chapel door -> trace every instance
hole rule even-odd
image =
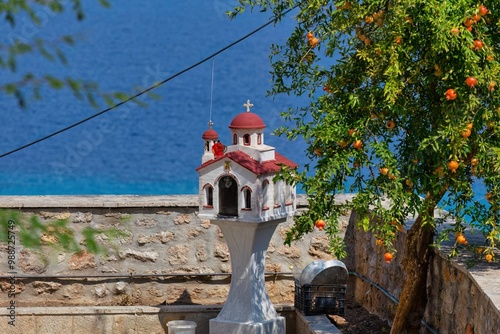
[[[235,179],[229,176],[225,176],[219,180],[219,215],[224,216],[238,216],[238,197],[237,184]]]

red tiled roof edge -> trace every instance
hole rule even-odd
[[[231,160],[252,172],[257,175],[261,175],[267,173],[278,172],[281,168],[282,164],[290,168],[297,168],[299,165],[275,151],[275,160],[266,161],[262,163],[258,162],[247,154],[241,151],[236,151],[227,153],[221,157],[208,161],[199,166],[196,170],[196,172],[222,159],[227,158]]]

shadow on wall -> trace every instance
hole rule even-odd
[[[158,312],[158,319],[164,332],[168,334],[168,322],[176,320],[181,320],[192,321],[196,323],[198,327],[204,328],[208,328],[209,324],[208,322],[212,315],[206,319],[203,317],[197,316],[192,313],[178,312]],[[198,303],[194,303],[190,294],[187,289],[185,289],[173,303],[167,303],[166,299],[164,302],[156,306],[159,307],[169,305],[202,305]]]
[[[165,300],[162,304],[159,305],[202,305],[198,303],[194,303],[189,292],[188,293],[187,289],[184,289],[184,290],[180,296],[179,295],[178,299],[171,303],[169,303]]]

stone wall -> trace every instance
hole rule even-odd
[[[40,197],[1,198],[3,208],[19,208],[26,217],[37,215],[43,223],[59,219],[67,219],[77,232],[88,226],[95,227],[108,227],[113,226],[122,231],[123,235],[113,241],[102,234],[97,239],[100,244],[109,246],[107,254],[67,253],[45,245],[38,251],[26,249],[16,244],[16,258],[15,299],[17,307],[76,305],[141,305],[150,306],[164,304],[222,304],[225,300],[229,289],[231,265],[229,252],[223,236],[218,227],[205,220],[200,220],[197,215],[198,205],[196,196],[124,197],[117,196],[69,197],[48,196]],[[277,227],[267,252],[266,267],[266,285],[271,301],[275,304],[293,304],[294,273],[298,273],[312,260],[332,258],[328,251],[326,234],[317,230],[291,246],[285,246],[283,241],[291,219]],[[0,270],[5,273],[10,271],[7,267],[7,248],[4,243],[0,248]],[[14,287],[7,278],[0,281],[0,288],[5,295]],[[0,306],[8,306],[9,298],[1,298]],[[304,205],[303,199],[298,205]]]
[[[67,219],[78,232],[87,226],[100,227],[116,226],[125,233],[117,241],[117,247],[110,247],[108,253],[98,255],[65,253],[46,245],[39,253],[16,245],[16,276],[13,284],[11,279],[0,280],[0,289],[4,296],[0,301],[1,308],[9,305],[8,293],[14,289],[16,294],[15,301],[20,315],[25,307],[73,305],[78,306],[105,306],[122,305],[149,306],[191,304],[214,305],[225,301],[229,289],[230,257],[223,237],[218,227],[197,218],[198,200],[196,196],[104,196],[86,197],[49,196],[45,197],[0,197],[0,207],[21,210],[25,216],[37,215],[43,223],[60,218]],[[447,263],[445,248],[434,257],[429,275],[429,302],[424,320],[440,333],[463,333],[468,325],[476,333],[494,333],[500,326],[500,282],[497,277],[500,267],[498,263],[480,263],[471,269],[467,269],[462,258]],[[391,298],[399,298],[405,276],[401,263],[404,253],[405,232],[398,233],[396,241],[397,255],[389,265],[383,261],[383,248],[376,246],[372,235],[355,229],[356,215],[342,219],[347,231],[345,236],[349,255],[345,262],[349,269],[365,279],[351,277],[348,284],[354,288],[356,299],[369,311],[389,321],[395,316],[396,304]],[[289,247],[283,244],[285,234],[292,221],[288,220],[277,228],[267,252],[266,287],[273,304],[293,304],[294,279],[309,262],[319,259],[332,259],[328,251],[326,233],[316,230]],[[8,273],[6,245],[0,245],[0,271]],[[98,239],[102,245],[110,245],[110,240],[101,235]],[[299,209],[303,209],[307,203],[301,197],[298,202]]]
[[[183,320],[192,321],[197,324],[196,334],[209,334],[209,321],[217,316],[223,306],[183,305],[153,307],[149,306],[105,306],[83,307],[79,306],[69,307],[33,307],[19,308],[16,317],[16,326],[11,326],[5,321],[0,321],[0,333],[17,334],[106,334],[110,333],[117,334],[168,334],[168,322],[174,320]],[[316,332],[304,332],[296,330],[296,326],[307,329],[308,325],[303,318],[297,317],[292,306],[276,307],[279,315],[285,317],[287,325],[286,334],[303,334]],[[7,319],[8,313],[5,309],[0,309],[0,319]]]
[[[500,269],[499,263],[487,263],[483,261],[470,268],[466,267],[467,254],[448,262],[446,257],[448,248],[445,244],[440,251],[435,250],[428,276],[428,303],[425,313],[424,321],[439,333],[497,333],[500,326],[500,281],[498,280]],[[399,299],[404,281],[407,279],[401,263],[405,253],[405,246],[406,230],[397,234],[395,244],[397,251],[396,257],[388,264],[383,260],[384,249],[375,245],[375,239],[371,233],[366,233],[356,228],[356,216],[353,212],[346,234],[346,240],[349,256],[345,263],[349,270],[362,277],[350,279],[354,287],[356,301],[372,313],[391,322],[395,314],[397,303],[392,298]],[[423,328],[421,333],[432,333]],[[472,240],[473,236],[469,235],[467,239]]]

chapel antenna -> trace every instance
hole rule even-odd
[[[213,124],[212,119],[212,114],[213,100],[214,82],[214,71],[215,59],[213,59],[212,62],[212,69],[211,86],[210,101],[209,118],[209,122],[208,124],[211,129]]]

